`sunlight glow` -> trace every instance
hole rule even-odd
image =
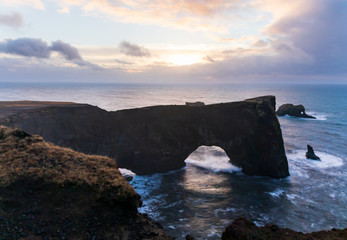
[[[202,56],[201,55],[193,54],[181,54],[179,55],[174,55],[168,56],[168,60],[167,61],[175,65],[179,66],[190,65],[198,63],[203,62]]]

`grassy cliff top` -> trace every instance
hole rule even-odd
[[[31,135],[20,129],[4,127],[0,125],[0,187],[6,187],[18,181],[28,180],[33,181],[39,180],[51,184],[62,186],[66,185],[79,186],[86,186],[90,187],[101,197],[115,201],[126,202],[132,202],[139,207],[140,204],[140,197],[123,177],[117,168],[116,162],[109,158],[100,156],[88,155],[73,151],[73,150],[59,147],[44,141],[41,136]]]

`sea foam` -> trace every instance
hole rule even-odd
[[[312,120],[319,120],[323,121],[327,120],[328,115],[324,113],[321,113],[308,111],[307,113],[306,111],[307,114],[313,116],[317,118],[315,119]]]
[[[203,168],[208,169],[214,172],[232,172],[241,171],[242,169],[230,163],[229,160],[230,160],[222,148],[215,146],[201,146],[196,150],[185,160],[186,164],[190,165],[189,164],[197,166]]]
[[[118,168],[118,169],[123,176],[130,176],[134,177],[136,174],[130,170],[125,168]]]
[[[307,159],[306,158],[305,156],[306,150],[297,150],[287,154],[287,158],[292,161],[299,162],[311,167],[316,168],[324,169],[326,168],[339,167],[343,165],[344,163],[343,159],[337,156],[328,153],[317,151],[315,151],[315,153],[321,160],[319,161]]]

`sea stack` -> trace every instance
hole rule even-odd
[[[284,104],[283,106],[282,104],[276,112],[277,116],[283,116],[287,115],[295,117],[304,118],[306,118],[317,119],[313,116],[311,116],[307,114],[306,115],[305,108],[303,105]]]
[[[321,160],[320,159],[319,157],[315,155],[313,148],[309,145],[307,145],[307,149],[306,156],[307,159],[317,160]]]

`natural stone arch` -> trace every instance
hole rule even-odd
[[[185,165],[184,160],[196,149],[202,145],[210,146],[214,145],[223,148],[233,164],[242,168],[244,173],[251,175],[260,175],[274,177],[285,177],[289,175],[287,161],[284,150],[282,135],[279,123],[275,113],[275,97],[269,96],[239,102],[215,104],[197,107],[180,105],[164,106],[158,106],[109,112],[96,107],[84,104],[73,104],[42,106],[34,108],[18,111],[14,114],[0,118],[0,124],[11,126],[18,126],[32,133],[41,135],[47,140],[59,145],[70,147],[81,152],[106,155],[116,159],[119,167],[130,169],[138,174],[149,174],[179,169]]]

